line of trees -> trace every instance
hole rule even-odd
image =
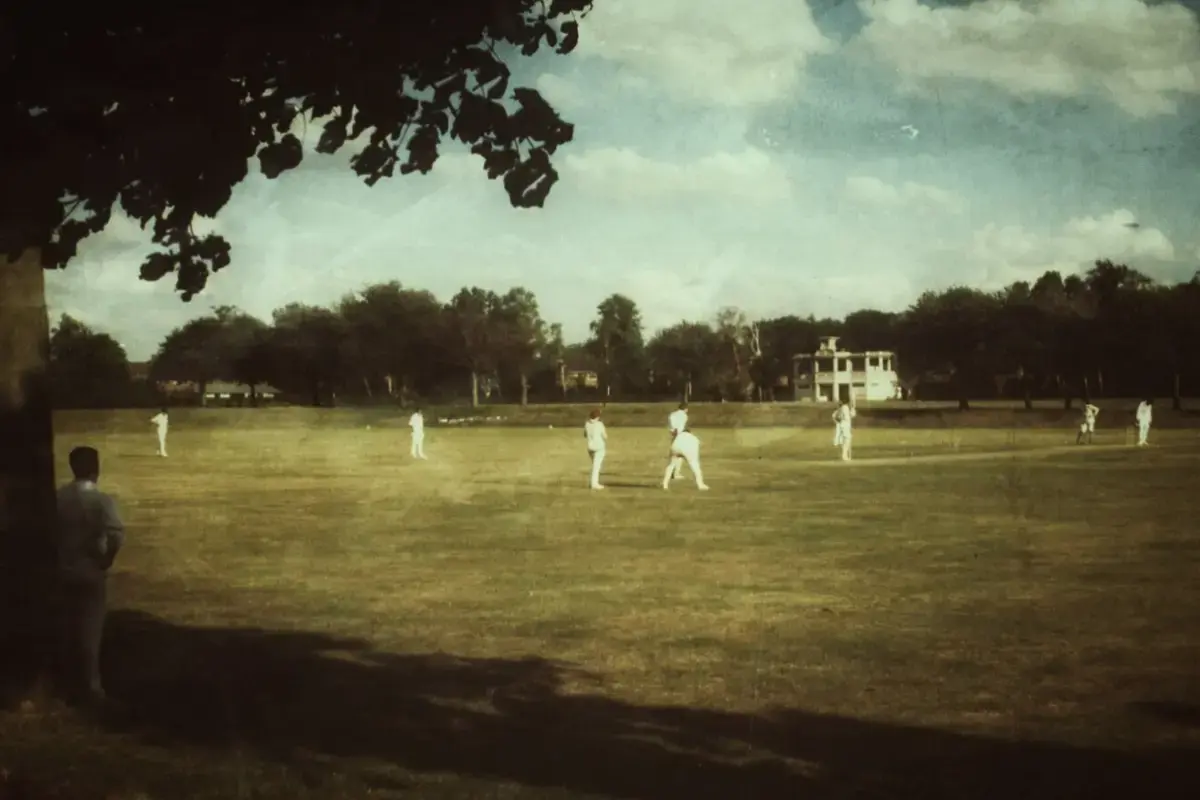
[[[737,308],[722,308],[711,321],[682,321],[646,339],[640,311],[631,298],[616,293],[600,302],[586,342],[566,343],[561,325],[543,320],[534,292],[519,286],[502,293],[468,286],[444,303],[429,292],[390,282],[370,286],[327,307],[291,304],[275,310],[269,323],[228,305],[176,328],[162,342],[150,367],[150,380],[198,383],[228,380],[250,385],[270,384],[306,404],[444,401],[468,397],[474,406],[486,399],[521,403],[567,399],[623,400],[677,397],[734,401],[791,400],[792,355],[816,350],[820,335],[837,335],[850,350],[897,350],[901,382],[912,397],[956,399],[966,409],[970,398],[1020,397],[1030,406],[1036,397],[1059,396],[1066,404],[1101,396],[1171,396],[1176,400],[1197,389],[1200,342],[1200,272],[1187,283],[1160,285],[1129,266],[1100,261],[1081,276],[1047,272],[1032,284],[1017,282],[996,293],[960,286],[924,293],[902,314],[863,309],[840,319],[789,316],[754,321]],[[52,337],[52,373],[58,396],[105,404],[130,395],[118,387],[129,373],[123,352],[115,341],[65,316]],[[593,388],[573,379],[589,372],[599,377]]]

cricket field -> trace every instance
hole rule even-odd
[[[56,448],[61,481],[70,447],[89,443],[102,451],[102,487],[114,495],[127,524],[127,544],[112,575],[104,670],[114,708],[95,717],[39,694],[0,714],[0,789],[28,780],[41,797],[103,797],[109,800],[408,798],[654,799],[1003,798],[1200,797],[1200,483],[1200,430],[1154,429],[1150,448],[1133,448],[1128,428],[1101,424],[1092,446],[1075,446],[1073,428],[857,427],[853,463],[838,462],[830,426],[697,428],[708,493],[699,493],[689,472],[663,492],[666,405],[654,411],[657,428],[610,424],[603,492],[591,492],[581,425],[499,427],[438,424],[430,413],[424,463],[408,458],[407,414],[271,409],[173,411],[167,458],[157,458],[149,411],[60,414]]]

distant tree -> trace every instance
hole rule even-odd
[[[897,314],[871,309],[863,309],[848,314],[842,322],[840,334],[847,349],[859,351],[893,350],[896,346],[896,336]]]
[[[448,350],[470,378],[471,399],[472,407],[479,407],[480,378],[485,375],[490,376],[497,370],[503,334],[500,328],[499,313],[500,299],[494,292],[476,287],[468,287],[460,290],[447,305],[445,310],[451,342]]]
[[[50,339],[50,385],[59,407],[70,408],[117,408],[128,399],[131,380],[128,360],[125,351],[117,341],[107,334],[97,332],[65,313],[52,332]]]
[[[398,396],[403,404],[415,388],[427,389],[439,370],[444,368],[446,343],[443,334],[442,305],[431,292],[405,288],[397,281],[368,286],[356,294],[345,296],[338,306],[338,313],[346,323],[345,356],[347,370],[356,373],[367,395],[372,395],[374,387],[381,386],[391,398]]]
[[[828,330],[811,317],[805,318],[791,315],[772,319],[761,320],[757,323],[762,353],[760,364],[762,382],[770,387],[772,395],[780,377],[786,376],[794,394],[793,357],[798,354],[810,354],[816,351],[822,332]]]
[[[623,294],[612,294],[597,306],[597,315],[590,325],[591,337],[587,343],[588,349],[603,364],[601,378],[603,394],[607,401],[612,398],[614,385],[620,390],[630,389],[645,378],[643,374],[645,350],[641,315],[636,302]]]
[[[743,311],[735,307],[725,306],[718,311],[715,319],[714,332],[720,343],[720,348],[713,355],[718,376],[719,389],[722,397],[730,396],[743,400],[749,400],[755,383],[750,373],[751,362],[754,357],[749,319]]]
[[[171,331],[160,344],[151,362],[150,373],[151,379],[156,382],[171,381],[195,383],[198,387],[201,403],[205,405],[206,389],[208,384],[223,377],[225,370],[222,346],[224,342],[224,333],[221,320],[214,315],[194,319]]]
[[[343,321],[334,311],[321,307],[293,303],[273,311],[272,351],[277,359],[276,379],[280,389],[306,395],[314,407],[326,404],[335,405],[337,393],[345,377],[344,358],[346,329]]]
[[[541,316],[536,297],[533,292],[523,287],[514,287],[498,298],[495,310],[495,321],[498,342],[497,359],[500,366],[516,374],[520,388],[521,406],[528,406],[530,377],[547,343],[546,324]]]
[[[542,356],[541,360],[545,368],[553,370],[555,386],[561,391],[564,402],[567,398],[568,387],[566,377],[568,349],[564,340],[563,327],[561,323],[551,323],[548,328],[546,339],[546,344],[542,351]]]
[[[990,359],[994,359],[988,348],[995,340],[994,335],[1000,304],[994,296],[971,288],[958,286],[941,292],[925,292],[906,312],[903,325],[904,358],[920,364],[923,369],[948,368],[953,375],[960,410],[970,410],[969,393],[987,369]]]
[[[682,322],[658,332],[647,345],[647,351],[656,376],[666,377],[669,383],[681,396],[684,401],[690,400],[696,390],[717,386],[718,360],[728,344],[710,325],[700,322]]]

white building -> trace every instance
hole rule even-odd
[[[901,398],[902,391],[895,368],[895,354],[890,351],[871,351],[856,353],[838,350],[836,336],[821,337],[821,346],[815,354],[798,354],[793,356],[793,378],[794,400],[799,401],[828,402],[843,401],[881,401]]]

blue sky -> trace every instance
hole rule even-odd
[[[168,330],[223,303],[263,316],[291,301],[326,304],[371,282],[394,280],[449,298],[462,285],[535,290],[547,321],[563,323],[568,339],[582,339],[601,299],[619,291],[639,302],[649,332],[681,320],[709,320],[722,305],[737,305],[751,315],[840,314],[865,306],[900,311],[922,291],[960,283],[996,288],[1052,269],[1077,273],[1098,257],[1124,261],[1163,281],[1189,277],[1200,265],[1200,30],[1195,1],[1061,0],[924,3],[902,0],[596,0],[575,53],[513,60],[516,83],[536,86],[576,128],[576,139],[555,156],[562,177],[544,209],[516,210],[470,154],[448,151],[430,176],[397,177],[368,190],[346,166],[349,155],[309,156],[300,168],[272,182],[252,173],[211,226],[231,240],[234,261],[189,305],[179,301],[170,278],[152,285],[136,278],[149,238],[123,218],[85,243],[67,270],[47,275],[52,315],[71,314],[118,337],[134,360],[148,358]],[[321,125],[308,124],[308,143],[314,144]]]

